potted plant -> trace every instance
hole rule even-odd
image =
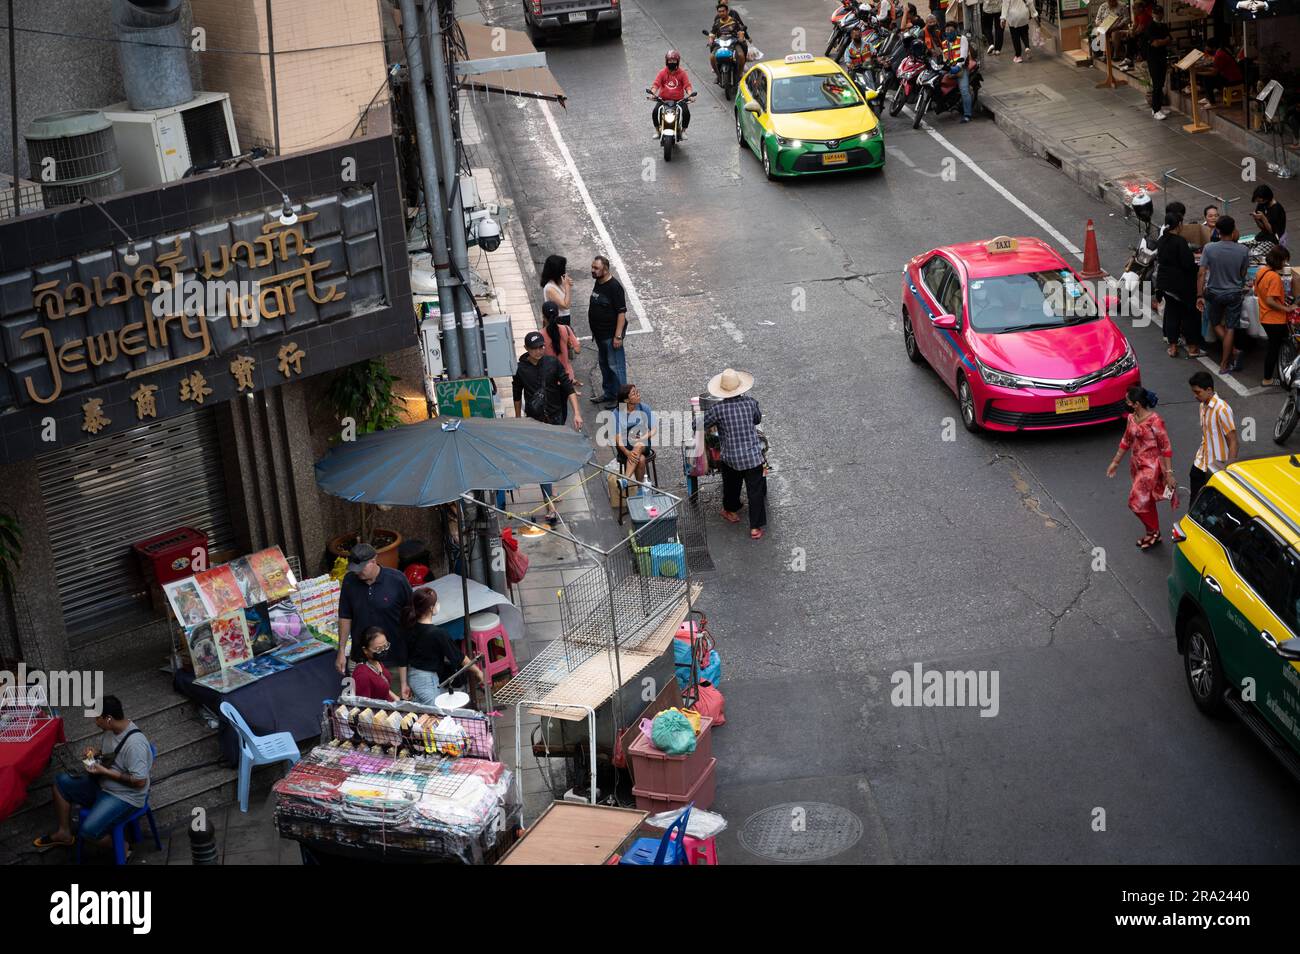
[[[402,423],[398,412],[399,400],[393,389],[396,378],[378,357],[347,366],[330,384],[328,398],[341,424],[350,418],[357,436],[395,427]],[[368,521],[368,505],[362,503],[360,507],[360,523],[358,528],[335,537],[327,544],[330,555],[346,557],[351,548],[359,542],[364,541],[375,547],[379,564],[396,569],[398,565],[398,548],[403,538],[397,531],[376,527]]]

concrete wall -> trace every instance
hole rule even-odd
[[[386,102],[385,77],[386,68],[379,0],[273,0],[276,87],[281,153],[285,154],[349,138],[367,105],[380,93],[377,102]],[[195,23],[206,30],[209,52],[204,55],[205,78],[210,89],[230,92],[241,147],[273,146],[274,136],[269,57],[217,52],[221,49],[269,51],[266,0],[190,0]]]
[[[13,0],[16,30],[20,176],[30,178],[22,132],[33,118],[73,108],[100,108],[126,99],[110,19],[110,0]],[[0,5],[0,103],[4,118],[0,128],[0,170],[12,172],[12,141],[9,111],[9,42],[6,7]],[[196,55],[191,55],[191,73],[196,90],[202,88],[203,71]],[[190,10],[183,9],[182,25],[187,34],[191,27]]]

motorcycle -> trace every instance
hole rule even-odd
[[[879,74],[878,92],[882,101],[889,97],[890,93],[896,89],[899,82],[898,71],[904,61],[908,56],[913,44],[921,42],[922,28],[917,25],[905,30],[895,31],[882,52]]]
[[[1282,444],[1290,437],[1300,419],[1300,357],[1295,357],[1281,373],[1280,379],[1288,392],[1287,398],[1279,412],[1273,431],[1273,439],[1275,443]]]
[[[667,100],[661,97],[657,97],[647,88],[645,92],[659,104],[657,130],[658,137],[663,149],[664,160],[669,163],[672,159],[672,155],[680,137],[681,112],[679,108],[681,101],[673,100]],[[687,97],[687,101],[694,99],[697,94],[693,92]]]
[[[716,37],[711,43],[711,54],[716,64],[716,82],[723,87],[725,97],[729,103],[736,95],[738,83],[738,48],[739,39],[736,34],[728,32]],[[708,37],[709,32],[705,30],[703,34]]]
[[[850,41],[850,33],[854,26],[863,26],[870,15],[869,4],[864,3],[849,7],[840,6],[831,16],[832,30],[824,55],[838,62],[843,54],[844,49]]]
[[[912,128],[918,128],[927,112],[932,111],[936,114],[951,110],[961,111],[962,107],[961,95],[957,77],[950,72],[950,67],[937,57],[932,57],[917,79],[919,90]],[[978,94],[982,81],[977,60],[972,57],[969,62],[969,80],[973,111],[978,99]]]
[[[1142,307],[1141,289],[1149,287],[1154,275],[1158,235],[1152,236],[1152,219],[1153,207],[1149,194],[1142,188],[1129,199],[1127,212],[1131,212],[1138,220],[1138,235],[1135,244],[1130,247],[1130,253],[1120,277],[1119,285],[1127,300],[1135,307]]]
[[[896,117],[920,89],[919,80],[922,73],[927,67],[926,52],[923,41],[918,37],[907,46],[907,51],[894,71],[894,77],[897,84],[892,96],[888,110],[891,117]]]

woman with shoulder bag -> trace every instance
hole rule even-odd
[[[1165,226],[1156,244],[1156,251],[1154,291],[1163,308],[1163,335],[1167,344],[1167,353],[1172,358],[1178,357],[1178,343],[1181,336],[1185,344],[1188,358],[1194,359],[1200,357],[1200,320],[1195,308],[1197,273],[1197,265],[1189,244],[1181,233],[1183,215],[1174,208],[1166,212]]]
[[[1009,28],[1015,52],[1013,62],[1020,63],[1029,56],[1029,20],[1039,17],[1033,0],[1004,0],[1002,8],[1001,21],[1002,25]]]

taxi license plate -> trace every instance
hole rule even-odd
[[[822,155],[822,165],[831,165],[846,164],[848,160],[847,152],[833,152],[831,153],[826,153]]]
[[[1089,410],[1090,405],[1089,396],[1082,396],[1056,399],[1055,404],[1055,412],[1059,414],[1069,413]]]

